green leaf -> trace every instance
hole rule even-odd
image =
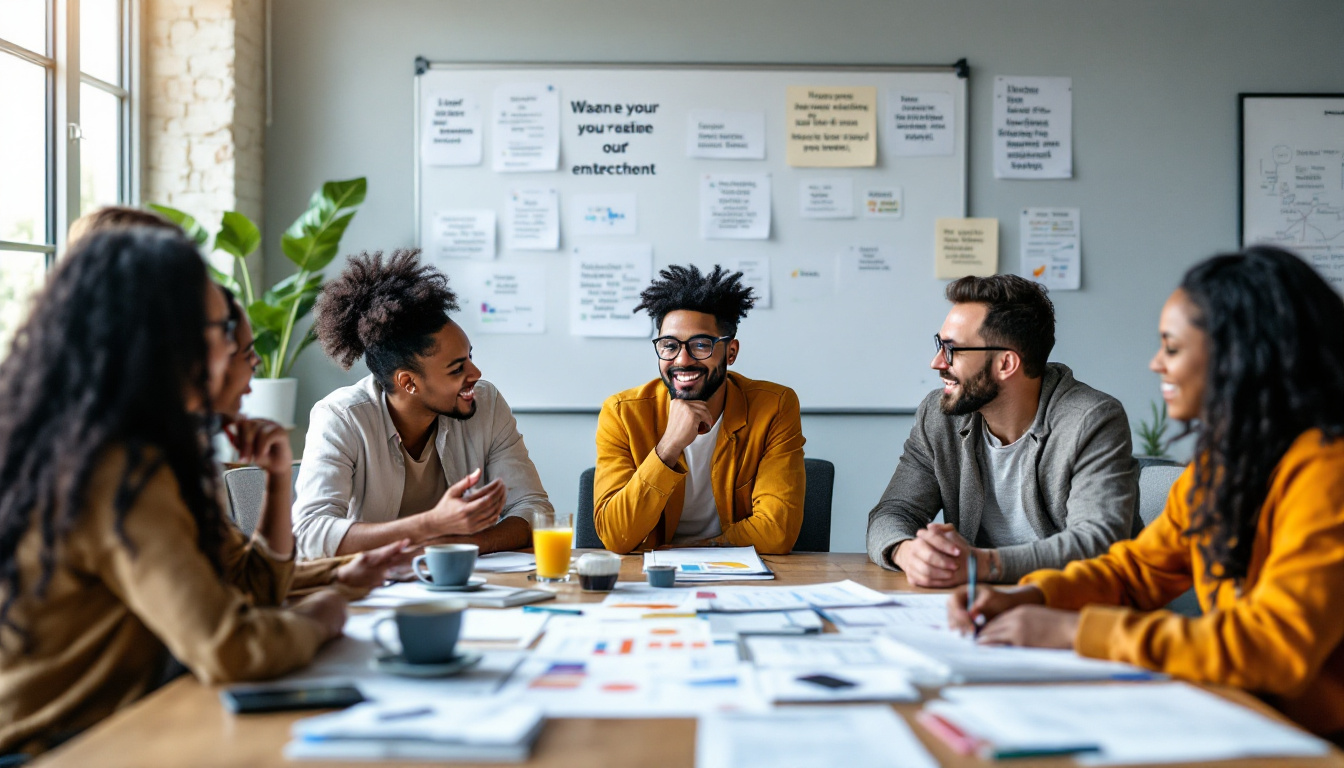
[[[283,331],[288,315],[288,307],[270,305],[264,301],[256,301],[247,307],[247,313],[254,330],[259,339],[262,330],[272,332],[278,337]],[[260,346],[257,350],[260,354]]]
[[[323,269],[335,256],[339,248],[339,243],[354,214],[353,210],[341,217],[341,212],[357,207],[366,199],[367,181],[362,177],[356,179],[328,182],[313,194],[308,207],[282,235],[282,252],[302,270],[315,271]]]
[[[306,348],[316,341],[315,330],[310,326],[302,339],[299,343],[281,375],[288,375],[296,361]]]
[[[146,207],[158,213],[176,224],[184,230],[189,238],[193,240],[199,248],[204,248],[209,239],[209,234],[201,224],[193,217],[179,210],[166,206],[150,203]]]
[[[262,298],[268,303],[277,306],[297,294],[320,292],[323,282],[323,275],[319,273],[309,274],[301,285],[298,280],[304,274],[300,272],[283,279],[270,288]]]
[[[367,190],[367,180],[363,177],[342,181],[334,181],[326,182],[321,189],[321,194],[333,204],[335,210],[356,207],[364,202]]]
[[[261,242],[261,234],[256,225],[241,213],[230,211],[223,214],[221,229],[215,238],[215,248],[229,253],[239,260],[243,260],[258,249]]]
[[[264,358],[272,356],[279,346],[279,341],[276,333],[268,329],[263,329],[254,336],[254,348],[258,354]]]
[[[226,274],[207,262],[207,267],[212,278],[216,283],[228,289],[237,297],[242,296],[238,282],[230,275]]]

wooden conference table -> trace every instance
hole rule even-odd
[[[293,722],[312,713],[234,716],[222,709],[216,689],[203,686],[188,674],[36,761],[42,768],[117,768],[240,766],[263,768],[268,766],[329,765],[315,762],[290,763],[281,756]],[[693,766],[696,724],[693,719],[631,719],[627,720],[559,719],[547,722],[528,765],[549,768]],[[909,590],[904,575],[878,568],[863,554],[799,554],[763,557],[777,575],[776,585],[820,583],[849,579],[878,590]],[[916,733],[944,768],[990,765],[980,760],[956,755],[912,720],[919,704],[897,704],[892,706],[911,723]],[[1226,761],[1212,764],[1229,768],[1240,766],[1344,766],[1344,753],[1335,751],[1321,758]],[[1282,720],[1272,709],[1243,692],[1215,687],[1214,692]],[[602,594],[583,594],[576,584],[560,585],[559,603],[600,601]],[[1004,764],[1020,768],[1076,765],[1069,757],[1033,760],[1014,760]],[[624,557],[621,580],[642,581],[640,557]],[[528,586],[527,574],[489,574],[490,582],[515,586]],[[387,762],[387,766],[416,766],[421,764]],[[351,763],[330,763],[334,767]]]

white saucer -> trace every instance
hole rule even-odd
[[[377,657],[370,662],[370,666],[376,671],[396,675],[423,678],[436,678],[456,675],[478,664],[483,658],[482,653],[462,651],[451,661],[438,664],[416,664],[407,662],[402,654],[395,654]]]
[[[465,585],[444,585],[440,586],[421,582],[422,586],[431,591],[442,592],[470,592],[477,591],[483,588],[487,582],[486,577],[471,577]]]

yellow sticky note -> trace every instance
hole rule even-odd
[[[837,87],[833,86],[789,86],[786,90],[786,156],[788,165],[796,167],[870,167],[876,165],[877,143],[877,88],[872,86]]]
[[[935,252],[936,258],[936,277],[940,279],[954,279],[969,275],[988,276],[997,273],[998,243],[998,220],[991,218],[942,218],[936,220]]]

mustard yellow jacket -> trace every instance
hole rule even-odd
[[[1022,579],[1042,589],[1049,606],[1082,611],[1075,647],[1080,655],[1127,662],[1195,682],[1233,686],[1255,692],[1307,729],[1326,736],[1344,730],[1344,495],[1344,439],[1323,443],[1321,431],[1311,430],[1298,437],[1276,466],[1258,519],[1249,571],[1244,580],[1209,579],[1196,540],[1188,536],[1193,469],[1187,469],[1172,486],[1164,511],[1133,540],[1116,543],[1104,556],[1075,562],[1060,570],[1041,570]],[[1194,584],[1204,615],[1194,619],[1159,609]]]
[[[784,554],[791,550],[801,529],[805,488],[803,444],[799,401],[792,389],[772,383],[752,380],[730,371],[723,386],[728,390],[712,464],[712,486],[722,533],[713,543],[737,546],[754,545],[760,553]],[[685,495],[686,463],[681,457],[674,468],[667,467],[654,451],[668,424],[670,397],[660,378],[646,384],[614,395],[603,403],[596,436],[597,460],[594,488],[594,521],[597,534],[608,549],[621,553],[656,547],[671,541],[679,524]]]

